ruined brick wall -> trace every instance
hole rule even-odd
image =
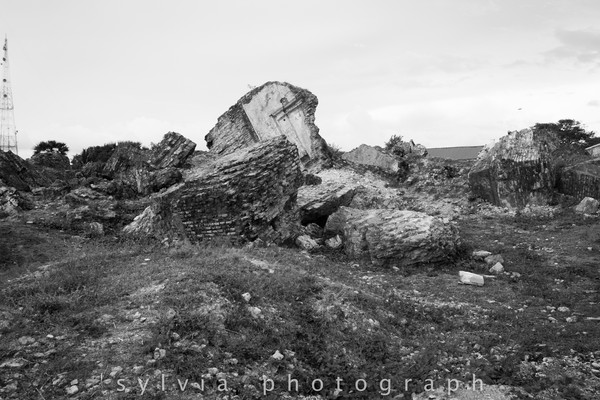
[[[228,111],[219,117],[217,123],[205,137],[208,149],[212,152],[219,154],[228,154],[249,146],[258,142],[258,137],[246,115],[242,105],[238,103],[231,107]],[[222,134],[231,132],[233,134]]]
[[[286,210],[290,209],[295,203],[298,188],[302,185],[303,177],[301,171],[297,148],[284,137],[279,136],[218,159],[213,163],[200,168],[182,184],[169,192],[162,200],[163,205],[172,207],[172,216],[179,221],[184,228],[186,236],[194,242],[220,237],[229,237],[236,240],[239,236],[251,241],[260,236],[271,235],[278,217]]]
[[[591,197],[596,199],[600,199],[600,159],[596,159],[584,162],[568,167],[561,171],[558,181],[558,192],[573,196],[579,201],[585,197]]]

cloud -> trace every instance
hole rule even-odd
[[[600,101],[596,100],[592,100],[588,102],[587,105],[591,107],[600,107]]]
[[[556,38],[560,41],[561,45],[549,51],[543,53],[547,61],[558,60],[575,60],[581,63],[591,63],[600,65],[600,32],[591,30],[570,30],[560,29],[555,32]]]

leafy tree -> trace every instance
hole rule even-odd
[[[37,144],[34,148],[34,154],[38,154],[42,152],[56,152],[65,155],[69,150],[68,146],[64,143],[52,140],[47,141],[43,141]]]
[[[533,128],[537,130],[545,130],[556,133],[563,145],[566,145],[584,148],[600,143],[600,137],[595,137],[595,132],[585,130],[580,122],[572,119],[562,119],[555,123],[536,123]]]
[[[389,140],[385,143],[385,149],[389,151],[393,154],[401,157],[405,155],[406,151],[406,149],[402,146],[403,142],[403,137],[400,135],[392,135]]]

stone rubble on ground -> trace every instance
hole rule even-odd
[[[599,201],[591,197],[585,197],[574,209],[576,213],[585,214],[594,214],[598,212],[599,205]]]
[[[504,268],[502,264],[500,262],[496,262],[489,270],[489,272],[495,274],[499,274],[503,272],[504,272]]]

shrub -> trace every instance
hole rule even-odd
[[[68,146],[64,143],[52,140],[47,141],[43,141],[37,144],[34,148],[34,154],[38,154],[42,152],[56,152],[65,155],[69,150]]]
[[[344,153],[339,146],[334,143],[329,143],[331,144],[327,144],[328,150],[329,150],[331,154],[333,159],[340,159],[341,157]]]
[[[393,154],[402,157],[405,155],[406,151],[404,147],[401,145],[405,142],[403,142],[403,137],[400,135],[392,135],[389,140],[385,143],[385,149],[392,153]]]
[[[92,146],[87,148],[82,151],[81,155],[75,156],[75,157],[80,159],[81,163],[84,164],[92,162],[100,162],[105,163],[109,159],[116,147],[116,143],[110,143],[100,146]]]

